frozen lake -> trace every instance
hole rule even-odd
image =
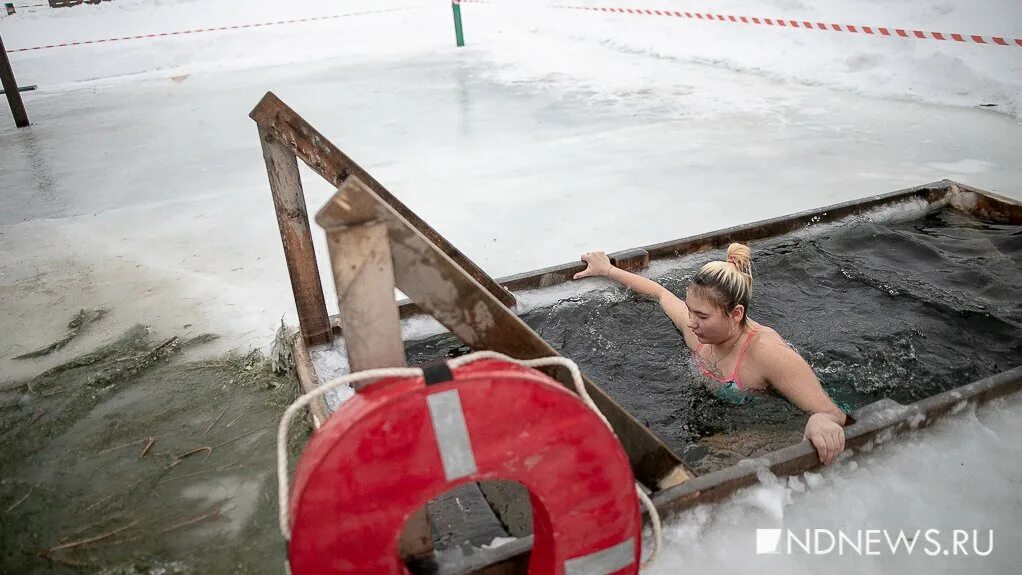
[[[1022,49],[828,36],[678,21],[623,19],[549,8],[543,2],[463,6],[468,47],[455,49],[448,3],[373,2],[393,11],[307,23],[11,53],[19,83],[40,85],[24,97],[33,126],[18,131],[6,110],[0,117],[0,365],[6,379],[32,375],[141,321],[164,333],[218,333],[220,350],[267,345],[281,318],[295,324],[294,307],[254,124],[246,114],[271,89],[493,277],[571,261],[584,251],[629,248],[948,178],[1022,200],[1022,125],[1018,118]],[[243,13],[227,1],[160,2],[118,1],[51,14],[45,9],[0,19],[0,31],[9,50],[68,41],[358,12],[364,2],[250,2]],[[899,516],[897,511],[944,505],[953,483],[920,475],[924,490],[893,489],[913,468],[863,465],[808,493],[793,497],[788,514],[821,520],[833,513],[863,529]],[[946,3],[935,9],[924,1],[837,3],[828,8],[752,0],[729,3],[730,14],[805,13],[805,17],[934,27],[956,31],[1022,37],[1022,13],[1012,2]],[[698,511],[674,530],[663,573],[689,566],[694,552],[704,568],[733,571],[750,560],[730,553],[728,532],[750,533],[760,515],[737,502]],[[1000,467],[952,437],[921,434],[898,451],[960,454],[964,466],[989,466],[961,481],[989,482],[990,491],[939,516],[983,509],[1008,538],[1019,510],[1018,467]],[[109,308],[109,318],[48,360],[25,362],[10,359],[60,337],[67,319],[81,308]],[[333,190],[307,169],[304,174],[310,211],[317,210]],[[887,513],[872,517],[860,508],[866,490]],[[1019,430],[1006,419],[1003,450],[1018,442]],[[320,231],[315,230],[322,270],[328,270]],[[768,517],[777,520],[777,500],[768,503]],[[1000,552],[1019,557],[1006,540]]]

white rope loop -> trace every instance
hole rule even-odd
[[[278,429],[277,448],[278,492],[280,529],[285,540],[290,540],[289,493],[289,480],[287,464],[287,434],[294,415],[313,400],[337,388],[367,380],[395,377],[420,377],[423,373],[421,368],[381,368],[341,376],[301,396],[285,410]],[[570,359],[558,356],[528,360],[518,360],[494,351],[479,351],[449,360],[447,364],[451,370],[485,359],[501,360],[527,367],[562,366],[570,372],[576,392],[583,401],[602,421],[614,433],[613,427],[593,401],[586,388],[579,367]],[[642,568],[646,568],[658,558],[662,544],[662,528],[659,512],[637,481],[635,487],[637,496],[649,514],[653,533],[654,547],[649,557],[641,563]]]

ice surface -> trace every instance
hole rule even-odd
[[[542,89],[570,83],[600,99],[614,100],[631,109],[651,110],[676,118],[734,113],[735,108],[767,112],[786,98],[784,94],[763,94],[758,99],[747,92],[715,90],[705,82],[713,73],[682,73],[676,62],[698,63],[709,69],[726,68],[780,80],[837,88],[863,95],[966,106],[995,104],[994,109],[1018,118],[1022,101],[1022,61],[1014,48],[931,40],[903,39],[864,34],[668,17],[611,14],[572,10],[538,11],[528,25],[529,50],[512,51],[506,48],[521,42],[520,22],[514,17],[523,3],[502,2],[491,10],[478,10],[482,17],[498,12],[494,24],[509,32],[484,45],[500,65],[493,73],[504,80],[527,82]],[[1008,0],[973,2],[910,0],[890,0],[807,2],[796,0],[731,0],[724,2],[661,0],[618,2],[598,0],[568,0],[556,2],[527,2],[537,10],[548,4],[576,6],[613,6],[766,18],[927,31],[1013,38],[1022,37],[1022,4]],[[601,65],[592,65],[597,54]]]
[[[254,124],[246,115],[266,90],[273,90],[494,277],[575,260],[583,251],[625,249],[950,177],[1021,199],[1020,49],[646,17],[613,16],[551,8],[552,1],[463,5],[468,47],[454,49],[450,3],[420,1],[118,0],[63,10],[19,8],[17,16],[0,18],[0,30],[8,50],[64,42],[379,10],[395,11],[314,22],[11,53],[19,83],[40,85],[23,96],[34,126],[18,131],[6,111],[0,115],[0,368],[6,379],[38,372],[140,321],[163,333],[220,332],[221,349],[268,345],[281,317],[295,324],[294,308]],[[966,519],[983,510],[997,526],[1017,516],[1017,454],[1001,468],[982,460],[987,452],[947,435],[893,447],[903,464],[865,458],[857,471],[825,474],[828,482],[780,506],[786,519],[866,521],[870,510],[890,518],[920,512],[905,485],[917,465],[928,472],[919,496]],[[717,3],[569,1],[576,4],[657,7],[1022,38],[1022,4],[1010,1],[985,2],[737,0]],[[759,517],[741,498],[676,527],[662,573],[742,559],[729,539]],[[50,359],[15,363],[9,358],[54,340],[78,308],[111,308],[110,315]],[[310,211],[316,211],[333,190],[307,169],[303,172]],[[321,231],[314,229],[330,310],[336,309]],[[985,488],[960,500],[940,496],[965,479]],[[934,468],[919,452],[968,460],[967,467]],[[436,326],[411,322],[405,333],[425,333]],[[784,562],[786,573],[809,569]]]
[[[769,73],[744,73],[672,50],[713,40],[730,52],[752,32],[806,58],[849,53],[838,33],[807,39],[790,31],[758,31],[696,22],[622,19],[537,6],[476,5],[464,7],[469,48],[452,49],[449,6],[380,1],[371,8],[402,10],[318,22],[12,53],[20,82],[41,85],[26,97],[34,127],[15,131],[7,116],[0,117],[4,198],[0,260],[6,321],[0,327],[5,357],[47,340],[79,307],[111,307],[106,334],[142,318],[160,329],[211,329],[225,335],[223,347],[264,345],[281,315],[293,324],[293,309],[254,127],[246,114],[266,89],[273,89],[494,277],[569,261],[591,248],[614,251],[882,192],[950,176],[1011,195],[1018,193],[1019,122],[1000,113],[867,98],[794,81],[784,65]],[[119,2],[23,14],[0,21],[7,47],[357,12],[367,7],[360,2],[248,2],[242,12],[232,2]],[[940,50],[996,66],[1003,61],[998,46],[907,47],[875,38],[863,46],[896,45],[900,64],[913,64],[916,50]],[[961,25],[984,33],[1003,29],[1015,9],[1010,2]],[[310,210],[319,207],[332,190],[307,170],[305,181]],[[932,23],[901,3],[881,15],[921,26]],[[615,43],[630,38],[660,46],[663,52],[638,51]],[[321,232],[316,230],[321,269],[327,270]],[[734,8],[775,12],[776,5],[745,5]],[[5,372],[24,370],[3,360]],[[1002,67],[1007,78],[1017,58]]]
[[[81,339],[107,336],[140,319],[163,331],[210,330],[223,334],[222,348],[265,345],[282,315],[294,324],[294,312],[254,126],[245,114],[266,90],[273,89],[494,277],[574,260],[583,251],[624,249],[891,190],[949,176],[1016,197],[1022,141],[1017,120],[994,112],[870,98],[766,75],[745,73],[698,60],[630,50],[585,38],[612,27],[604,16],[545,8],[540,23],[559,17],[560,26],[537,29],[536,11],[477,4],[464,7],[469,48],[452,48],[449,5],[412,9],[309,23],[13,53],[20,82],[41,84],[25,97],[34,126],[16,131],[7,115],[0,115],[0,160],[5,207],[0,216],[0,266],[5,320],[0,325],[2,369],[13,374],[39,369],[5,359],[45,342],[81,307],[110,307],[108,321]],[[366,6],[357,2],[247,3],[243,13],[229,2],[147,3],[120,0],[115,3],[4,18],[0,26],[10,49],[50,42],[354,12]],[[731,27],[673,21],[662,32],[665,50],[700,26],[714,34],[738,34]],[[307,170],[305,184],[310,211],[322,204],[332,190]],[[320,230],[314,230],[327,291],[333,293]],[[828,44],[838,35],[821,35],[807,52],[848,49]],[[410,3],[380,2],[373,9],[403,8]],[[1001,47],[982,47],[991,58]]]

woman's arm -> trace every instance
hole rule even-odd
[[[574,275],[573,279],[578,280],[586,277],[603,276],[618,282],[641,294],[659,299],[662,292],[667,292],[666,288],[651,280],[615,267],[610,261],[609,257],[602,251],[586,253],[582,255],[582,260],[588,264],[586,269]]]
[[[588,252],[581,257],[588,265],[586,269],[576,274],[573,279],[578,280],[586,277],[601,276],[614,280],[639,293],[656,299],[665,313],[682,333],[686,343],[693,350],[699,341],[688,325],[688,319],[689,311],[684,301],[656,282],[613,266],[605,252]]]
[[[810,415],[804,435],[816,448],[821,461],[825,464],[831,463],[845,448],[844,426],[847,420],[846,416],[829,397],[806,361],[795,351],[779,343],[766,340],[755,346],[756,363],[763,366],[767,382],[792,403]]]

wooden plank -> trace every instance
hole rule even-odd
[[[287,143],[291,150],[315,171],[335,186],[339,186],[349,176],[354,175],[374,191],[376,195],[405,218],[417,230],[506,306],[515,307],[514,296],[502,287],[466,256],[452,245],[435,230],[408,208],[356,163],[317,131],[300,116],[272,93],[268,92],[249,115],[262,128],[273,134],[281,141]]]
[[[398,310],[394,295],[394,272],[386,224],[377,221],[351,227],[330,229],[326,234],[334,277],[350,372],[355,372],[384,367],[405,367],[407,363],[401,336]]]
[[[480,484],[472,482],[460,485],[442,494],[428,503],[428,513],[436,537],[437,549],[442,550],[460,547],[466,542],[475,547],[487,546],[496,538],[507,538],[508,534],[490,506],[480,489]]]
[[[1012,199],[955,182],[953,186],[956,192],[951,200],[951,206],[977,219],[990,222],[1013,225],[1022,224],[1022,203]]]
[[[293,348],[297,374],[302,394],[307,393],[317,389],[320,384],[319,379],[311,359],[311,355],[303,338],[298,337],[295,342]],[[325,400],[325,396],[319,396],[309,406],[309,413],[314,429],[318,429],[325,422],[328,415],[328,407]]]
[[[528,566],[534,537],[530,535],[495,547],[480,549],[474,549],[472,553],[453,558],[441,557],[434,560],[408,564],[410,571],[416,575],[525,575],[528,571]]]
[[[484,482],[479,484],[480,491],[490,505],[494,514],[498,517],[507,530],[508,534],[513,537],[522,537],[532,534],[533,521],[531,501],[527,488],[523,485],[513,481],[496,480]]]
[[[317,214],[316,221],[326,229],[354,225],[378,219],[386,223],[389,230],[397,287],[448,329],[473,348],[494,350],[519,359],[528,359],[558,355],[556,351],[514,313],[505,306],[434,245],[396,211],[353,175],[346,180],[335,195]],[[586,387],[597,405],[611,423],[629,457],[637,479],[652,489],[662,489],[681,482],[692,476],[679,459],[666,445],[586,377]],[[550,374],[570,388],[571,380],[565,369],[553,369]]]
[[[282,242],[295,300],[302,337],[309,345],[332,342],[332,334],[314,249],[303,190],[295,154],[266,130],[260,126],[259,134]]]
[[[15,121],[15,125],[19,128],[26,127],[30,125],[29,121],[7,53],[3,43],[2,37],[0,37],[0,81],[6,94],[10,109]]]

